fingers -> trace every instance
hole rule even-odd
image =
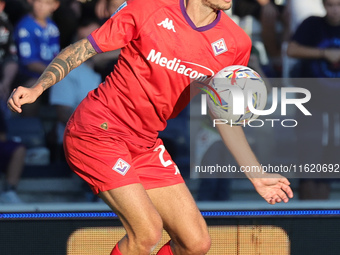
[[[274,204],[282,202],[282,200],[283,200],[281,196],[285,197],[284,196],[283,194],[278,195],[280,194],[274,194],[270,197],[269,202],[270,204],[274,205]]]
[[[287,178],[283,177],[281,178],[280,178],[279,182],[284,183],[282,184],[290,185],[290,183]]]
[[[288,185],[283,184],[281,188],[288,196],[289,198],[293,198],[293,192],[290,186]]]
[[[279,198],[276,200],[278,203],[282,201],[286,203],[290,200],[289,199],[286,194],[286,193],[281,190],[278,190],[277,195]]]
[[[23,96],[21,91],[20,93],[20,87],[18,91],[18,89],[14,89],[11,95],[11,97],[15,106],[18,108],[21,108],[21,104],[22,105],[20,101],[20,100]]]
[[[277,196],[272,196],[274,197],[271,197],[268,199],[267,200],[268,203],[272,205],[274,205],[278,202],[276,201],[279,200]]]
[[[7,102],[7,104],[10,110],[14,112],[20,113],[22,112],[21,105],[19,102],[19,96],[15,94],[18,94],[16,93],[17,89],[14,89],[9,98]]]
[[[279,203],[283,201],[284,202],[286,203],[290,200],[288,199],[293,197],[293,193],[289,185],[281,184],[281,188],[279,188],[274,191],[270,194],[266,200],[268,203],[274,205],[275,203]]]
[[[279,203],[283,200],[277,195],[273,195],[273,196],[267,199],[265,199],[269,204],[274,205],[277,203]]]
[[[14,112],[20,113],[20,109],[21,108],[17,109],[13,106],[11,105],[13,105],[12,100],[11,98],[10,98],[7,103],[8,108],[13,112]]]

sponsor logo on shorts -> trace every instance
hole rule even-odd
[[[228,49],[223,38],[222,38],[217,41],[211,44],[215,55],[216,56],[225,52],[229,50]]]
[[[112,169],[120,174],[124,176],[126,174],[130,167],[130,165],[126,162],[120,158],[119,158],[116,163]]]

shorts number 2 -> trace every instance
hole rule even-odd
[[[164,145],[160,145],[154,149],[154,151],[158,151],[159,149],[161,150],[159,154],[159,158],[161,163],[164,167],[167,167],[171,165],[172,163],[172,161],[170,160],[165,161],[163,155],[164,157],[165,147]]]

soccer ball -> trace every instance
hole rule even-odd
[[[264,82],[257,72],[248,67],[237,65],[233,66],[229,66],[224,68],[215,75],[211,80],[206,90],[208,94],[208,98],[207,103],[211,114],[214,119],[222,119],[228,121],[227,124],[234,125],[243,125],[251,120],[257,119],[259,115],[254,114],[249,108],[248,101],[251,96],[251,104],[255,110],[264,110],[267,100],[267,90]]]

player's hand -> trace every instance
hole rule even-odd
[[[275,203],[279,203],[282,201],[286,203],[290,200],[288,199],[293,197],[293,193],[290,187],[290,182],[284,177],[278,174],[267,174],[267,177],[263,178],[257,178],[252,181],[255,188],[258,193],[270,204],[274,205]]]
[[[29,88],[28,88],[20,86],[18,88],[14,89],[9,98],[7,102],[7,104],[10,110],[14,112],[21,113],[22,111],[21,106],[25,104],[29,104],[35,102],[37,98],[41,95],[43,91],[35,87]]]

